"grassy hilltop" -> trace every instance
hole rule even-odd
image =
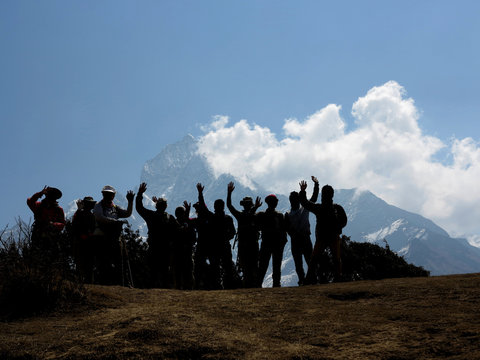
[[[151,289],[146,290],[101,286],[87,286],[88,302],[73,309],[51,315],[0,323],[0,358],[29,359],[267,359],[480,359],[480,274],[437,277],[404,278],[273,289],[244,289],[224,291],[186,291]]]

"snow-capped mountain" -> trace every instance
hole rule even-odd
[[[368,191],[359,191],[355,189],[341,189],[335,191],[334,201],[342,205],[347,212],[348,220],[344,233],[354,241],[364,241],[382,244],[386,239],[391,249],[404,256],[407,261],[430,270],[433,275],[476,272],[480,272],[480,249],[470,245],[466,239],[455,239],[450,237],[447,232],[429,220],[417,214],[411,213],[388,204]],[[148,184],[147,196],[163,196],[167,198],[169,206],[168,211],[173,213],[176,206],[181,205],[184,200],[195,202],[197,198],[196,183],[201,182],[205,187],[205,198],[208,206],[213,207],[213,201],[218,198],[226,199],[228,181],[236,181],[228,173],[216,178],[205,160],[196,153],[197,147],[195,138],[189,135],[178,142],[167,146],[154,158],[145,163],[140,179]],[[261,196],[263,200],[274,189],[263,189],[257,184],[255,190],[243,187],[239,182],[235,182],[236,188],[232,196],[233,204],[239,208],[239,200],[245,196]],[[282,283],[286,285],[296,285],[296,277],[289,242],[285,249],[282,270]],[[278,195],[279,199],[278,210],[284,212],[290,207],[287,196]],[[312,234],[315,221],[311,216]],[[270,285],[269,278],[264,285]]]
[[[466,239],[451,238],[447,232],[426,218],[390,205],[370,192],[353,189],[340,189],[335,191],[334,201],[344,207],[348,217],[348,223],[343,232],[354,241],[377,243],[383,247],[386,240],[391,249],[401,255],[409,262],[429,270],[434,275],[480,272],[480,249],[469,244]],[[207,205],[213,209],[213,202],[219,198],[226,200],[228,182],[234,181],[236,188],[232,195],[233,205],[240,209],[239,201],[245,196],[261,196],[262,202],[266,195],[272,193],[275,189],[264,189],[257,183],[255,189],[246,188],[227,173],[216,178],[205,159],[198,155],[196,139],[189,134],[178,142],[167,146],[154,158],[146,162],[143,168],[140,181],[147,183],[147,190],[144,199],[145,206],[153,209],[153,202],[149,199],[154,196],[167,198],[168,204],[167,212],[174,213],[176,207],[182,205],[184,200],[193,203],[197,201],[196,184],[200,182],[205,186],[204,194]],[[282,286],[293,286],[297,284],[297,279],[289,241],[285,248],[282,266]],[[146,236],[146,227],[140,216],[134,210],[134,215],[129,220],[134,229],[139,229]],[[277,194],[279,201],[277,211],[286,212],[289,207],[288,197]],[[126,207],[125,195],[117,194],[115,203]],[[263,285],[271,287],[271,268]],[[315,218],[311,215],[312,234],[314,234]],[[264,204],[259,211],[266,209]]]
[[[409,262],[422,267],[430,271],[432,275],[442,275],[447,274],[480,272],[480,249],[469,244],[466,239],[451,238],[448,233],[430,220],[418,215],[388,204],[368,191],[346,190],[338,190],[334,200],[345,207],[349,221],[348,225],[344,229],[344,233],[349,236],[355,241],[363,241],[381,244],[385,239],[393,251],[403,256]]]

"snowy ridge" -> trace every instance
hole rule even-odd
[[[366,242],[373,243],[381,241],[381,240],[385,239],[390,235],[394,233],[399,230],[400,227],[404,224],[404,220],[403,219],[399,219],[395,221],[389,226],[378,230],[378,231],[368,234],[363,237],[366,241]]]
[[[406,260],[429,270],[435,275],[457,273],[480,272],[480,249],[470,245],[466,239],[455,239],[450,237],[447,232],[428,219],[388,204],[366,189],[337,189],[333,200],[344,207],[348,217],[348,223],[344,230],[344,234],[351,237],[352,241],[369,241],[384,246],[383,240],[387,241],[391,249],[404,256]],[[227,174],[214,174],[204,158],[198,155],[196,139],[189,135],[178,142],[167,146],[154,158],[145,164],[140,179],[148,183],[147,195],[167,197],[170,212],[184,201],[195,202],[197,198],[196,183],[201,182],[205,187],[205,198],[208,206],[212,208],[214,200],[218,198],[226,199],[226,187],[229,181],[235,181],[236,188],[232,197],[233,205],[239,208],[239,200],[245,196],[262,197],[272,193],[272,189],[264,189],[258,184],[253,183],[251,188],[242,186],[240,181]],[[289,241],[285,248],[282,266],[282,286],[296,286],[297,280]],[[284,212],[289,208],[288,197],[277,193],[279,199],[278,210]],[[271,285],[270,269],[263,285]],[[315,218],[311,216],[312,235],[314,234]],[[470,239],[470,243],[476,240],[480,243],[479,239]]]
[[[348,217],[348,223],[343,232],[354,241],[366,241],[383,246],[385,239],[392,250],[405,257],[407,261],[427,269],[434,275],[480,272],[480,249],[471,244],[480,244],[480,236],[467,239],[458,239],[450,237],[447,232],[428,219],[388,204],[367,190],[351,189],[336,189],[334,201],[344,207]],[[239,201],[245,196],[261,196],[263,200],[266,195],[272,193],[272,189],[264,189],[258,184],[253,183],[252,188],[243,186],[240,181],[228,174],[214,174],[204,158],[197,154],[197,141],[189,134],[178,142],[167,146],[156,156],[145,163],[140,178],[140,182],[146,182],[148,187],[144,197],[144,203],[147,208],[155,209],[150,199],[154,196],[167,198],[168,205],[167,212],[173,213],[176,207],[182,205],[184,200],[193,203],[197,201],[196,183],[201,182],[205,187],[204,196],[208,207],[212,209],[214,200],[220,198],[226,200],[228,182],[234,181],[236,187],[232,197],[233,205],[240,210]],[[285,247],[282,269],[282,286],[297,286],[297,280],[289,241]],[[142,235],[146,235],[146,225],[136,211],[129,220],[134,229],[140,229]],[[288,197],[277,193],[279,201],[277,210],[283,212],[289,209]],[[127,206],[124,195],[117,194],[115,202],[121,206]],[[263,286],[271,286],[271,269],[269,269]],[[315,218],[311,214],[310,219],[312,234],[314,234]],[[266,209],[264,204],[260,210]]]

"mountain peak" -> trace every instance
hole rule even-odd
[[[368,190],[354,188],[352,189],[335,189],[334,201],[344,207],[348,217],[348,223],[343,232],[354,241],[382,243],[385,239],[393,251],[399,252],[416,265],[423,266],[435,275],[462,272],[480,272],[480,250],[459,239],[452,239],[447,232],[428,219],[389,204]],[[261,185],[254,182],[236,178],[229,174],[214,174],[206,159],[197,153],[197,140],[190,134],[185,136],[179,141],[167,146],[156,156],[145,163],[140,180],[147,183],[147,196],[162,196],[167,198],[170,210],[182,204],[184,200],[195,202],[198,196],[196,186],[200,181],[205,187],[205,200],[209,206],[217,199],[226,199],[228,181],[235,181],[236,188],[232,196],[232,200],[236,207],[243,196],[264,197],[275,190],[266,191]],[[296,277],[289,245],[285,248],[282,285],[295,285]],[[290,206],[287,196],[279,195],[278,211],[285,212]],[[314,241],[314,227],[316,222],[312,214],[311,218],[312,230],[312,241]],[[465,266],[461,267],[462,262]]]

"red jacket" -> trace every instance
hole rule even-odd
[[[27,204],[34,214],[35,224],[36,227],[47,228],[51,225],[55,230],[60,231],[65,227],[65,217],[63,209],[57,203],[53,206],[49,206],[45,200],[45,199],[40,202],[36,201],[42,196],[41,192],[35,194],[30,198],[27,199]]]

